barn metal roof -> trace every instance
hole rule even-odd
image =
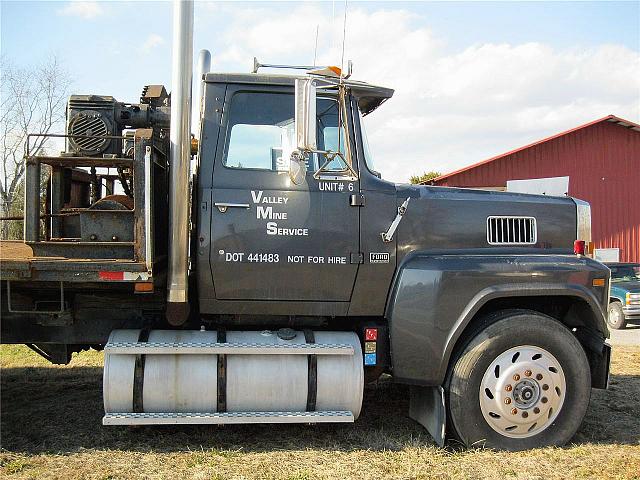
[[[423,183],[436,184],[440,181],[477,167],[500,159],[521,151],[525,150],[534,146],[539,145],[574,132],[594,125],[603,122],[610,122],[635,131],[640,132],[640,125],[613,115],[609,115],[604,117],[543,139],[507,152],[473,164],[443,175]]]

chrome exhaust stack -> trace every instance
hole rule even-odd
[[[191,95],[193,47],[193,0],[173,0],[173,36],[170,146],[170,173],[169,224],[169,248],[167,319],[171,325],[180,325],[186,322],[189,313],[188,294],[189,215],[190,198],[189,181],[191,150]]]
[[[197,94],[196,98],[197,102],[197,113],[198,113],[194,131],[198,136],[200,131],[204,98],[204,83],[203,76],[207,74],[210,70],[211,64],[211,53],[207,49],[202,49],[199,53],[196,75],[197,73]]]

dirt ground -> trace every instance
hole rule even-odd
[[[611,345],[624,346],[635,346],[640,347],[640,321],[634,321],[632,322],[628,322],[625,328],[621,330],[610,330],[610,337],[609,342]]]
[[[143,478],[148,479],[180,478],[195,479],[242,478],[330,479],[431,478],[475,479],[480,478],[552,479],[573,478],[640,479],[640,347],[615,347],[610,391],[593,391],[589,411],[581,429],[566,448],[548,448],[516,453],[496,452],[485,450],[462,451],[454,445],[439,449],[423,429],[407,417],[408,388],[385,380],[366,388],[362,417],[353,425],[267,425],[127,428],[102,426],[101,374],[102,354],[88,351],[75,356],[70,366],[51,366],[23,346],[1,346],[0,350],[1,384],[0,477],[12,478],[109,479]]]

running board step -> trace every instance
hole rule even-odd
[[[354,417],[351,411],[319,411],[317,412],[235,412],[213,413],[113,413],[105,414],[102,421],[103,425],[153,425],[168,424],[172,425],[183,424],[248,424],[271,423],[350,423],[354,422]]]
[[[349,344],[294,344],[290,345],[280,344],[236,343],[196,343],[164,342],[110,342],[105,345],[105,353],[114,354],[170,355],[181,354],[191,354],[195,355],[210,354],[214,355],[223,354],[281,355],[285,354],[290,355],[354,355],[354,347]]]

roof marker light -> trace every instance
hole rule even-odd
[[[312,75],[316,75],[321,76],[335,78],[341,78],[342,72],[340,68],[336,66],[328,66],[326,67],[322,67],[317,69],[309,70],[308,73]]]

